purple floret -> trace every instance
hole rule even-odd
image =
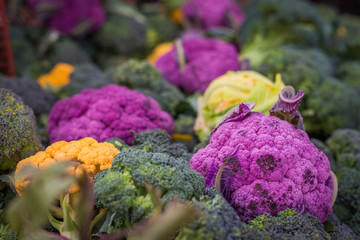
[[[171,135],[174,128],[173,120],[169,114],[161,110],[158,104],[155,100],[136,91],[114,85],[110,85],[99,89],[87,89],[74,96],[57,102],[52,109],[49,116],[49,123],[48,127],[50,144],[62,140],[68,141],[77,140],[86,137],[91,137],[99,141],[103,141],[107,139],[115,137],[124,140],[127,144],[131,143],[134,137],[131,131],[140,132],[152,129],[164,129]]]
[[[292,208],[304,213],[309,213],[319,218],[322,222],[326,221],[332,211],[332,180],[330,174],[330,164],[325,154],[316,148],[310,141],[308,136],[303,130],[297,129],[291,124],[274,116],[267,116],[261,113],[252,112],[240,120],[223,123],[211,136],[209,145],[205,148],[199,150],[190,161],[190,166],[207,178],[208,174],[212,174],[213,169],[220,169],[228,155],[238,147],[238,151],[234,160],[227,163],[226,168],[234,173],[230,187],[230,202],[242,220],[247,221],[267,212],[273,215],[287,208]]]
[[[186,18],[194,25],[205,30],[217,27],[233,27],[238,28],[244,20],[245,16],[243,12],[236,3],[231,0],[190,0],[184,5],[183,10]]]
[[[46,25],[51,28],[59,31],[65,34],[73,33],[74,34],[79,34],[83,35],[90,32],[100,28],[105,20],[105,13],[101,5],[100,0],[28,0],[29,6],[35,11],[37,16],[45,21]]]
[[[160,70],[165,78],[171,83],[191,93],[197,91],[204,92],[212,80],[213,80],[229,71],[235,71],[240,70],[240,64],[238,60],[236,48],[230,44],[215,39],[193,38],[183,39],[179,50],[179,45],[173,47],[171,51],[159,58],[156,63],[156,67]],[[183,64],[181,61],[180,52],[182,52],[185,58]]]

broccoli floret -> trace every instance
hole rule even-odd
[[[337,199],[334,206],[334,212],[339,218],[343,222],[349,225],[353,230],[356,234],[360,234],[360,182],[359,183],[360,175],[360,171],[354,169],[343,167],[336,174],[338,178],[338,194]]]
[[[278,239],[285,240],[296,239],[300,240],[305,239],[331,239],[329,235],[325,230],[323,225],[318,218],[308,214],[301,215],[295,210],[288,209],[278,213],[277,216],[272,216],[268,214],[261,215],[252,220],[248,223],[254,231],[265,235],[265,237],[268,233],[271,237],[271,239]]]
[[[176,113],[176,108],[181,101],[185,98],[181,91],[176,87],[167,82],[162,76],[159,70],[146,61],[140,61],[132,59],[120,66],[108,70],[112,76],[116,84],[128,87],[139,91],[154,98],[158,102],[162,109],[168,112],[174,116]]]
[[[304,1],[294,0],[258,0],[256,1],[252,1],[245,10],[247,17],[241,28],[240,39],[241,43],[250,44],[260,34],[265,41],[271,39],[283,43],[310,45],[316,46],[325,41],[331,32],[331,26],[317,11],[310,3]]]
[[[146,45],[146,35],[147,25],[145,17],[133,8],[126,4],[116,0],[110,0],[105,3],[105,7],[107,18],[106,22],[102,26],[94,35],[94,41],[96,45],[98,45],[100,51],[105,50],[109,50],[118,54],[131,55],[138,51],[145,49]]]
[[[350,15],[340,15],[337,20],[337,27],[335,31],[331,41],[328,47],[328,51],[333,54],[342,58],[347,59],[354,59],[352,60],[358,59],[360,52],[360,19],[358,16]]]
[[[128,148],[130,147],[125,143],[126,142],[118,138],[111,138],[104,141],[112,144],[120,151],[120,152]]]
[[[360,131],[352,129],[338,129],[332,133],[330,137],[325,141],[329,149],[334,153],[336,157],[337,163],[340,167],[344,167],[355,168],[360,171]]]
[[[360,61],[347,61],[339,64],[336,68],[336,74],[338,78],[342,81],[346,83],[350,86],[355,88],[359,94],[360,96],[360,80],[359,82],[360,76]]]
[[[10,171],[16,166],[17,162],[32,155],[41,150],[42,146],[36,135],[36,125],[34,113],[31,108],[23,104],[23,102],[21,98],[9,90],[0,88],[0,156],[1,163],[0,166],[0,171]]]
[[[355,234],[351,229],[350,227],[345,224],[341,223],[338,217],[333,213],[325,223],[324,222],[325,228],[330,235],[332,240],[359,240],[360,238],[359,236],[355,235]],[[331,226],[329,230],[327,229],[327,225],[329,225],[329,222]]]
[[[328,158],[330,163],[331,169],[332,171],[336,172],[337,170],[337,165],[336,160],[333,153],[326,144],[322,141],[318,139],[312,138],[311,137],[311,142],[320,150],[325,153],[325,154]]]
[[[8,227],[10,226],[4,225],[0,225],[0,239],[3,240],[17,240],[16,234]]]
[[[174,141],[182,143],[187,147],[189,151],[192,151],[195,146],[199,141],[197,136],[194,130],[195,118],[194,116],[182,114],[179,114],[175,120],[175,128],[173,136]]]
[[[137,148],[146,150],[147,152],[158,153],[165,153],[171,156],[176,158],[180,158],[184,159],[188,161],[191,157],[193,155],[189,153],[185,145],[181,143],[177,143],[172,141],[171,137],[166,131],[158,129],[154,129],[135,134],[135,137],[132,143],[133,146]]]
[[[215,240],[228,239],[226,240],[237,239],[256,239],[257,234],[251,230],[251,228],[244,223],[242,223],[239,217],[229,203],[217,192],[217,193],[202,197],[200,200],[193,200],[191,204],[199,209],[200,217],[194,222],[182,228],[176,240],[200,240],[204,239]],[[260,233],[257,239],[261,239]]]
[[[112,83],[111,77],[101,71],[96,65],[90,63],[87,63],[76,66],[75,70],[70,74],[70,83],[61,88],[58,94],[60,98],[64,98],[75,95],[75,94],[79,93],[86,88],[90,88],[97,89],[108,85]]]
[[[353,128],[355,129],[360,128],[360,115],[353,109],[360,109],[360,97],[355,90],[346,84],[334,79],[329,78],[327,81],[317,87],[314,91],[310,92],[306,100],[305,106],[302,111],[302,115],[304,119],[305,129],[311,133],[324,136],[328,136],[335,130],[341,128]]]
[[[153,211],[153,204],[150,197],[145,189],[145,185],[149,184],[155,188],[162,191],[161,198],[163,203],[167,203],[174,198],[189,200],[194,197],[198,197],[202,194],[204,186],[204,179],[200,174],[190,168],[187,162],[182,159],[178,159],[163,153],[150,153],[143,150],[132,147],[123,151],[115,156],[111,169],[102,172],[96,175],[94,179],[95,185],[95,195],[97,206],[107,208],[117,214],[121,219],[116,222],[119,227],[129,227],[134,223],[143,219]]]
[[[150,50],[151,49],[155,47],[159,44],[165,42],[169,42],[173,40],[177,37],[179,30],[179,29],[175,23],[165,15],[161,14],[152,14],[147,17],[148,26],[147,35],[147,46]]]
[[[25,104],[32,108],[36,117],[38,117],[42,114],[46,114],[49,113],[51,108],[55,101],[54,96],[42,89],[39,84],[35,81],[26,77],[22,78],[11,78],[0,75],[0,88],[5,88],[11,90],[15,93],[22,98]]]

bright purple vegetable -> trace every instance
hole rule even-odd
[[[197,91],[204,92],[212,80],[224,74],[228,71],[235,71],[240,70],[240,64],[238,60],[236,48],[230,44],[215,39],[196,38],[189,38],[177,41],[172,50],[167,53],[158,59],[155,66],[160,70],[165,78],[171,83],[186,90],[191,93]]]
[[[101,8],[100,0],[27,0],[29,5],[35,12],[38,18],[43,19],[48,27],[55,29],[63,33],[67,34],[71,33],[77,35],[82,35],[90,32],[97,29],[102,25],[105,20],[105,13],[102,7]]]
[[[134,136],[130,131],[140,132],[152,129],[163,129],[171,134],[174,128],[173,120],[169,114],[161,110],[158,104],[155,100],[136,91],[114,85],[110,85],[99,89],[87,89],[71,97],[57,102],[52,109],[49,116],[49,124],[48,128],[50,144],[62,140],[68,141],[80,139],[86,137],[92,137],[98,141],[102,141],[114,137],[121,138],[129,144],[132,142]]]
[[[197,27],[207,30],[216,27],[239,27],[244,20],[245,16],[243,12],[236,3],[231,0],[190,0],[184,5],[183,10],[186,17],[192,24],[197,25],[201,25]]]
[[[243,117],[230,116],[234,121],[225,121],[212,133],[209,145],[205,148],[199,150],[190,161],[190,166],[202,174],[207,181],[207,186],[214,182],[214,169],[220,169],[224,162],[228,159],[226,166],[227,175],[231,181],[230,185],[223,180],[220,186],[221,191],[226,191],[227,198],[230,202],[242,220],[247,221],[265,213],[275,214],[287,208],[292,208],[304,213],[308,213],[318,217],[323,223],[330,215],[333,209],[331,204],[333,183],[330,173],[330,164],[325,154],[319,150],[312,144],[304,131],[297,129],[291,124],[274,116],[267,116],[261,113],[252,112],[248,113],[249,107],[244,105],[238,112]]]

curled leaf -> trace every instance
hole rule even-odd
[[[296,95],[294,88],[291,86],[286,86],[280,91],[279,95],[279,99],[269,111],[271,116],[275,116],[292,124],[298,129],[304,130],[303,119],[299,111],[297,110],[299,106],[301,101],[305,94],[304,91],[300,90]],[[278,78],[281,75],[277,75]]]
[[[255,104],[254,102],[248,102],[246,103],[242,103],[240,104],[232,110],[229,114],[224,117],[222,121],[214,128],[211,134],[213,134],[219,127],[225,123],[230,122],[240,121],[244,119],[251,111],[254,108]]]
[[[330,171],[331,176],[333,183],[332,199],[332,204],[333,206],[335,202],[337,197],[338,191],[338,183],[337,178],[333,171]]]

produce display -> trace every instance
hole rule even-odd
[[[27,0],[23,1],[5,1],[8,21],[0,22],[8,27],[17,76],[13,77],[0,74],[0,239],[13,240],[53,239],[66,240],[234,240],[238,239],[251,240],[360,240],[360,15],[350,14],[333,5],[320,4],[312,0]]]

